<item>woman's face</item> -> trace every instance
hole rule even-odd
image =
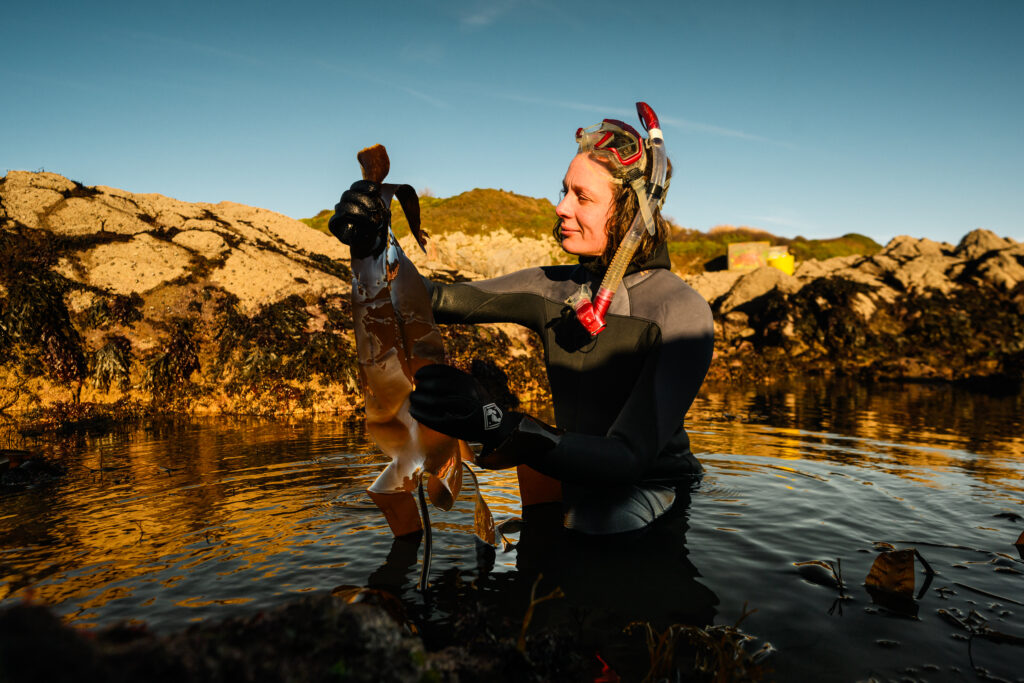
[[[578,154],[570,164],[563,182],[563,197],[556,207],[556,214],[561,220],[560,232],[562,249],[569,253],[584,256],[599,256],[604,252],[607,242],[606,226],[611,213],[614,191],[611,175],[604,166],[590,158],[587,154]]]

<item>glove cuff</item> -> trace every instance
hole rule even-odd
[[[499,430],[501,437],[492,440],[493,446],[486,442],[477,460],[481,467],[489,469],[502,469],[515,466],[549,451],[559,444],[563,431],[548,425],[528,415],[517,413],[509,413]]]

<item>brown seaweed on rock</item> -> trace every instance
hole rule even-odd
[[[78,384],[85,376],[87,367],[81,335],[72,323],[64,298],[72,284],[65,278],[49,269],[57,257],[55,250],[46,238],[28,230],[4,231],[0,232],[0,280],[6,295],[0,299],[0,354],[20,363],[22,373],[28,376],[46,375],[57,383],[66,386]]]

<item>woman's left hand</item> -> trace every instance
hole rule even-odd
[[[414,375],[415,389],[410,396],[410,412],[417,421],[441,433],[463,440],[481,442],[486,449],[495,446],[505,439],[514,429],[516,420],[497,405],[485,389],[471,375],[448,365],[435,364],[423,367]]]

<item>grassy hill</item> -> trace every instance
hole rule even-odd
[[[768,241],[775,245],[786,245],[794,256],[797,263],[810,259],[823,260],[838,256],[861,255],[872,255],[883,247],[870,238],[856,233],[847,234],[841,237],[826,239],[807,239],[800,236],[793,238],[779,237],[767,232],[747,227],[718,226],[706,233],[694,230],[679,229],[670,237],[669,248],[674,270],[683,273],[698,273],[707,270],[725,270],[728,247],[732,243],[752,241]]]
[[[436,235],[462,231],[468,235],[479,235],[501,227],[518,237],[545,237],[549,235],[556,219],[553,205],[546,199],[536,199],[500,190],[476,189],[448,198],[420,197],[422,224],[427,233]],[[768,241],[775,245],[787,245],[797,262],[813,258],[821,260],[837,256],[877,253],[882,246],[865,236],[854,233],[830,239],[783,238],[754,228],[744,227],[719,226],[706,233],[673,225],[669,246],[673,269],[680,273],[697,273],[724,268],[729,243],[749,241]],[[408,223],[398,203],[392,202],[393,226],[398,237],[408,234]],[[327,224],[334,211],[327,209],[313,217],[300,220],[318,230],[328,232]]]
[[[428,234],[444,234],[452,232],[462,232],[468,235],[478,235],[501,227],[518,237],[539,237],[550,234],[556,218],[553,205],[546,199],[537,199],[499,190],[487,189],[475,189],[455,196],[443,199],[426,196],[420,198],[421,224]],[[392,201],[392,227],[400,238],[408,233],[408,223],[397,201]],[[328,232],[327,224],[333,214],[333,210],[323,210],[313,218],[301,219],[304,223],[323,232]]]

